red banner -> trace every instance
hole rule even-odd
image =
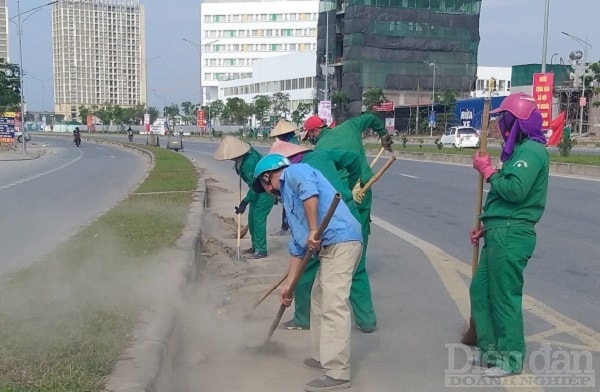
[[[543,120],[542,127],[544,129],[549,129],[552,116],[552,104],[554,80],[553,81],[554,73],[533,73],[533,96],[536,101]]]
[[[389,112],[394,110],[394,103],[392,102],[383,102],[379,105],[375,105],[372,107],[374,111]]]
[[[197,126],[201,128],[205,127],[206,126],[205,119],[205,115],[204,111],[200,110],[198,110],[197,113]]]

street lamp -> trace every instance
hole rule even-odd
[[[423,62],[433,69],[432,91],[432,95],[431,110],[429,122],[430,132],[430,136],[433,136],[433,123],[434,125],[433,117],[435,113],[434,111],[435,99],[435,86],[436,74],[436,70],[438,67],[436,65],[435,60],[432,62],[428,62],[424,60],[421,61]]]
[[[195,47],[198,52],[199,58],[199,68],[200,78],[199,82],[200,92],[200,98],[199,105],[201,106],[203,105],[204,95],[202,80],[202,49],[208,45],[213,44],[219,41],[220,40],[213,40],[201,45],[195,42],[189,40],[185,38],[182,38],[183,41]]]
[[[587,51],[587,47],[592,48],[592,46],[586,41],[582,39],[572,35],[565,32],[560,32],[563,34],[573,39],[581,45],[583,50],[582,67],[582,87],[581,98],[585,98],[585,81],[586,67]],[[580,137],[582,136],[583,122],[584,106],[580,100],[580,111],[579,128],[578,132]],[[587,34],[586,39],[587,41]]]
[[[553,65],[553,60],[554,56],[556,56],[560,54],[558,53],[554,52],[551,57],[551,68]]]
[[[14,23],[13,19],[17,18],[18,48],[19,46],[19,64],[20,70],[19,74],[20,82],[20,104],[21,120],[22,144],[22,150],[23,154],[26,154],[26,140],[24,132],[25,114],[25,106],[24,95],[23,71],[22,48],[22,41],[23,23],[31,16],[42,8],[59,2],[55,1],[21,12],[20,5],[20,0],[17,0],[17,15],[9,19]],[[21,15],[29,14],[25,18],[21,19]]]

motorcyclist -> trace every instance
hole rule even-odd
[[[76,127],[73,131],[73,142],[77,144],[81,142],[80,130],[79,127]]]
[[[131,127],[130,126],[127,130],[128,140],[131,141],[133,140],[133,131]]]

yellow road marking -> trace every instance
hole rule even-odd
[[[439,248],[375,216],[371,216],[373,224],[422,250],[432,264],[450,296],[455,303],[461,316],[467,321],[470,315],[469,302],[469,293],[465,278],[471,278],[471,266],[446,254]],[[527,341],[545,343],[582,350],[587,350],[600,353],[600,334],[584,325],[556,311],[548,306],[528,295],[523,295],[523,309],[539,318],[552,326],[549,330],[534,334],[526,338]],[[567,334],[579,340],[582,344],[567,343],[548,339],[553,336],[562,333]],[[537,387],[527,388],[503,385],[508,392],[514,390],[519,392],[534,391],[544,391]]]

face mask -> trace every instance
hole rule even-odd
[[[316,145],[317,140],[317,136],[313,134],[309,135],[307,139],[312,145]]]
[[[293,138],[294,134],[294,132],[289,132],[291,133],[284,134],[279,136],[278,138],[283,141],[288,142]]]

